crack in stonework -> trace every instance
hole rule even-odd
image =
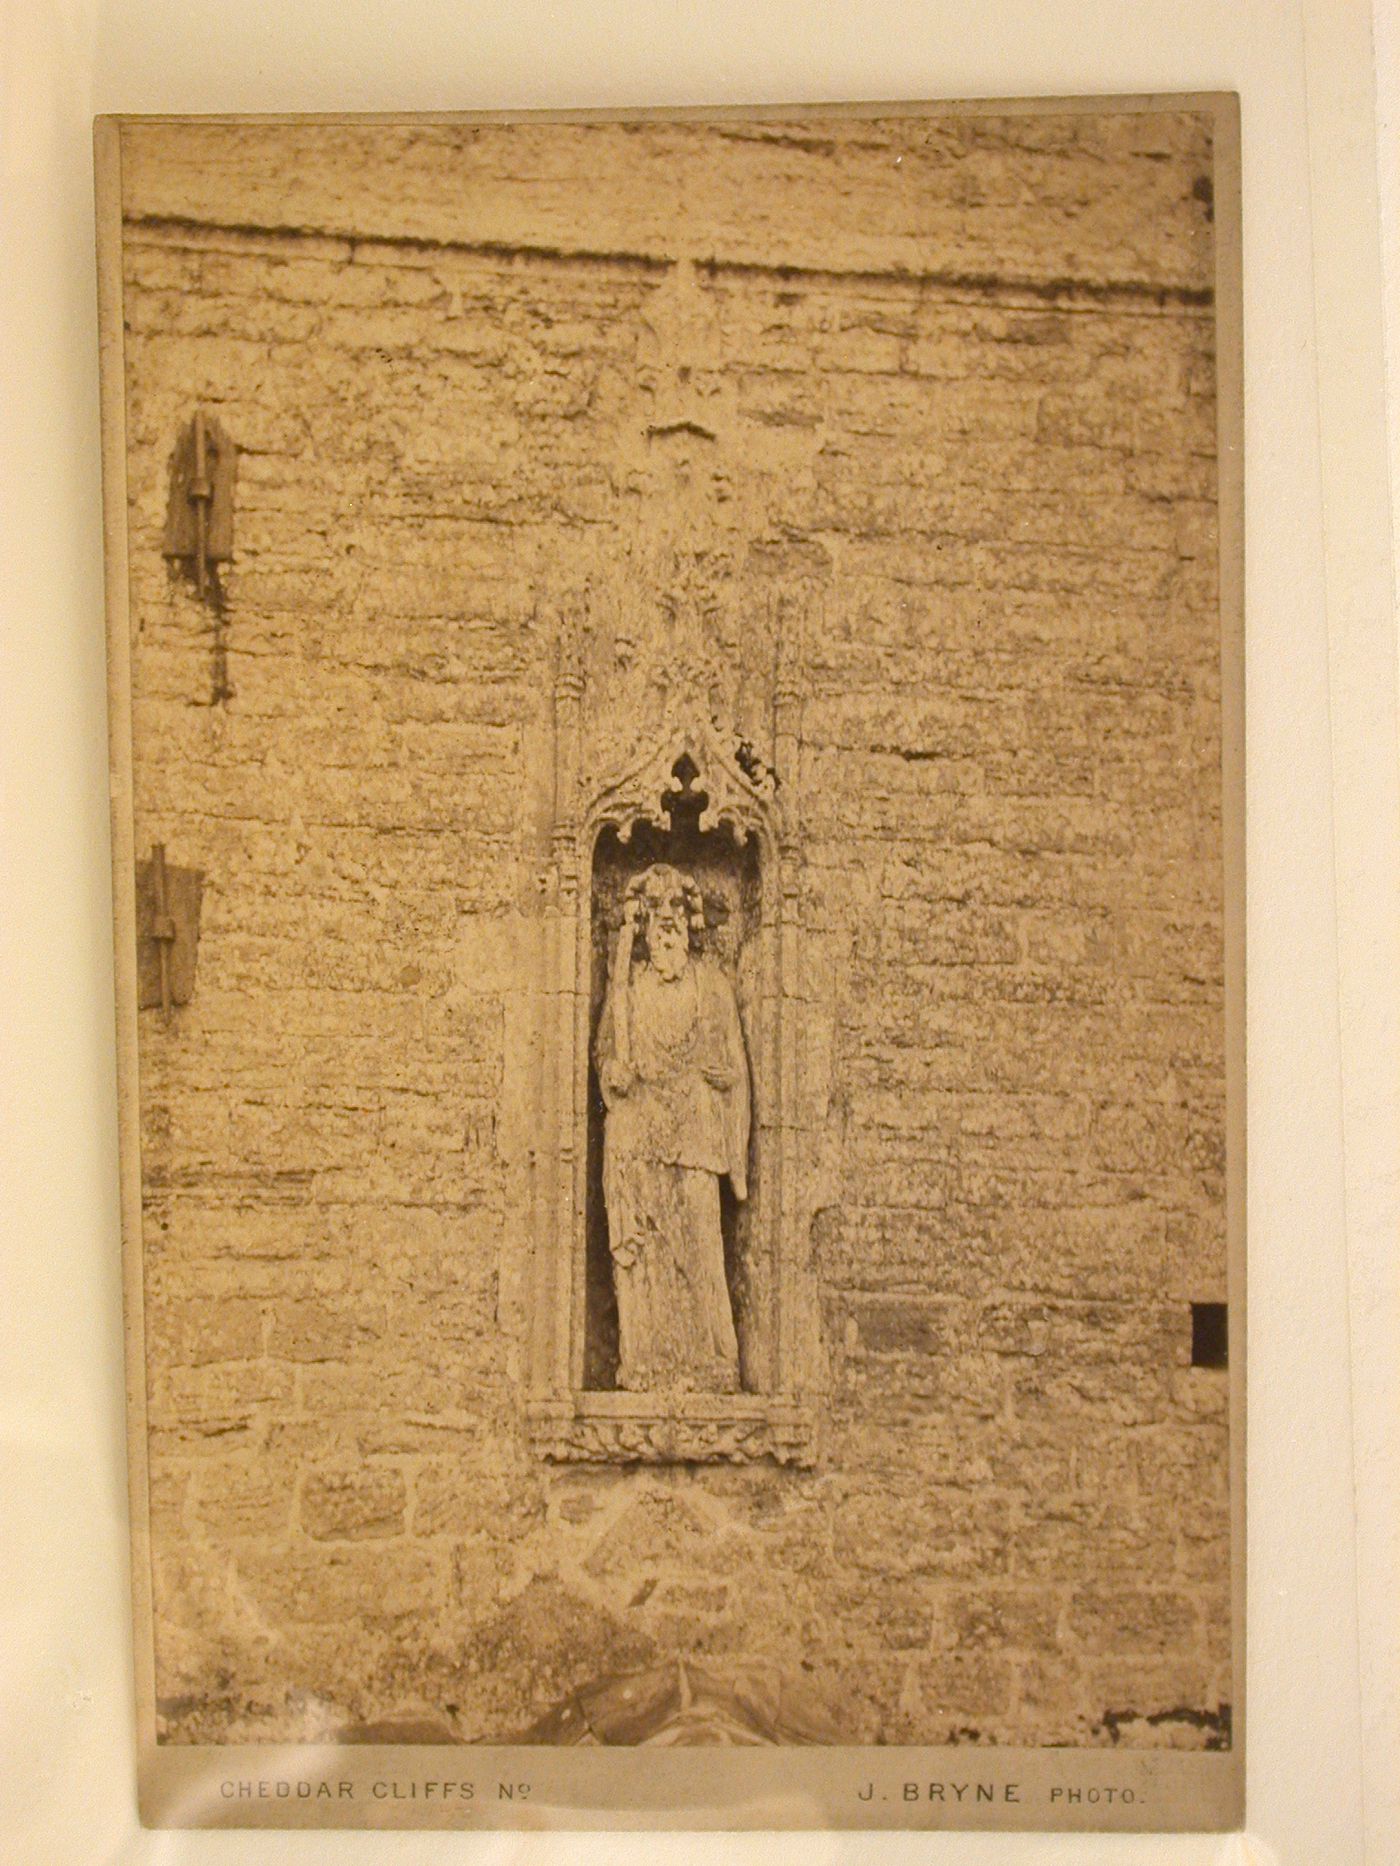
[[[979,296],[1018,294],[1056,305],[1075,298],[1103,307],[1132,301],[1209,310],[1215,303],[1214,287],[1137,278],[1096,280],[1063,275],[1044,279],[953,268],[921,269],[899,265],[848,268],[712,256],[694,260],[695,269],[713,281],[722,275],[827,284],[907,286],[919,291],[967,292]],[[428,253],[460,253],[491,259],[565,265],[612,266],[659,275],[672,272],[680,261],[670,255],[623,249],[570,248],[544,243],[457,239],[417,234],[382,232],[370,235],[345,229],[280,223],[222,222],[188,214],[129,214],[123,222],[126,228],[150,232],[206,234],[249,240],[326,240],[343,242],[352,261],[360,247],[384,247]]]
[[[165,214],[137,214],[124,217],[125,228],[156,232],[212,234],[242,239],[285,240],[332,240],[346,243],[351,260],[360,246],[382,246],[431,253],[464,253],[489,258],[566,264],[609,265],[655,273],[669,272],[676,262],[668,256],[621,250],[572,249],[549,244],[499,241],[477,241],[401,233],[368,234],[342,229],[280,223],[222,222],[191,215]]]
[[[766,276],[784,280],[862,284],[897,283],[923,289],[962,291],[978,294],[1015,292],[1052,302],[1073,296],[1109,305],[1123,299],[1204,308],[1214,306],[1214,287],[1141,279],[1092,280],[1063,275],[1044,279],[947,268],[926,270],[902,266],[843,268],[710,257],[696,262],[696,269],[712,279],[721,274]]]

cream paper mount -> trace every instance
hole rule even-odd
[[[143,1818],[167,1825],[1229,1828],[1241,1814],[1243,1054],[1238,133],[1234,98],[1210,95],[555,117],[103,119],[97,133],[135,1618]]]

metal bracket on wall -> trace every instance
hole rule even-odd
[[[218,423],[198,409],[177,439],[170,466],[170,490],[163,555],[187,564],[200,600],[219,602],[216,566],[231,559],[233,536],[233,496],[236,450]]]
[[[138,959],[138,1002],[140,1009],[159,1007],[168,1022],[175,1005],[187,1003],[193,992],[203,881],[200,871],[167,866],[164,844],[154,843],[150,860],[137,863],[136,884]]]

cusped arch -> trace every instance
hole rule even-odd
[[[653,749],[599,787],[584,811],[585,845],[606,825],[613,825],[626,841],[634,822],[642,821],[666,830],[671,814],[666,799],[689,792],[705,799],[696,816],[702,833],[727,825],[741,844],[755,833],[766,840],[768,852],[776,859],[783,838],[784,816],[777,777],[742,740],[724,735],[711,722],[673,726],[662,733]]]

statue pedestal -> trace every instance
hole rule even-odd
[[[528,1426],[536,1452],[551,1460],[610,1463],[750,1462],[768,1458],[780,1464],[807,1467],[816,1461],[816,1421],[813,1407],[782,1396],[744,1394],[650,1393],[582,1391],[558,1398],[536,1399],[528,1409]]]

